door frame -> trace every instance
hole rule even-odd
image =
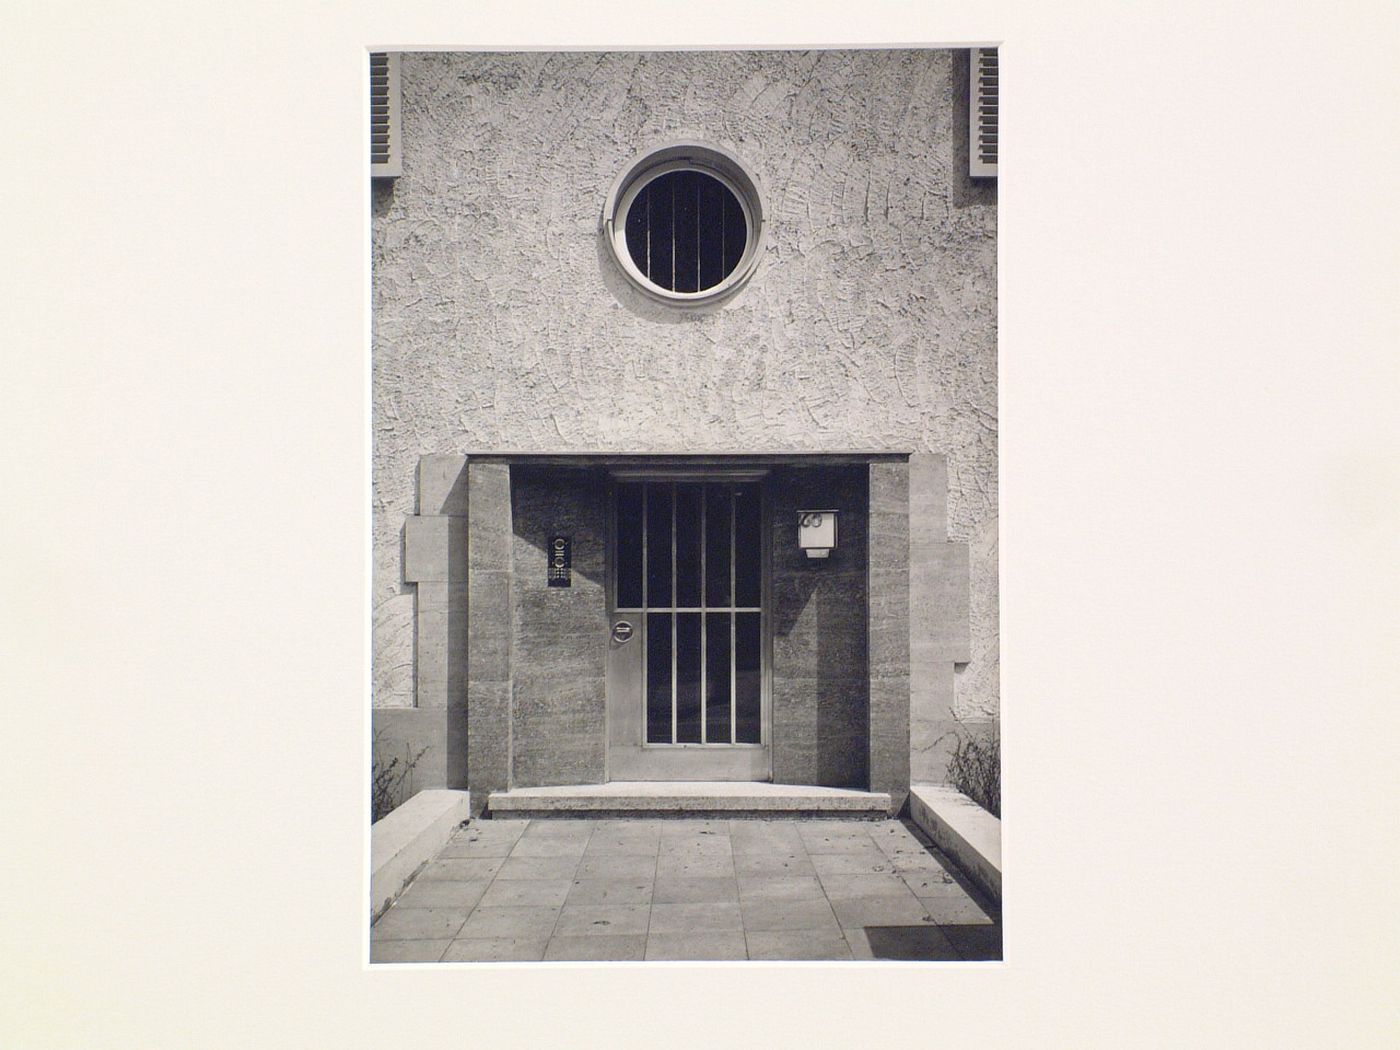
[[[607,781],[690,780],[772,781],[772,738],[773,622],[772,593],[772,510],[771,473],[768,467],[743,468],[659,467],[655,468],[615,468],[609,471],[607,489],[608,515],[608,539],[605,555],[607,629],[601,643],[607,645],[605,774]],[[617,484],[621,482],[758,482],[760,497],[760,744],[647,743],[644,738],[645,679],[636,697],[627,697],[615,683],[612,628],[619,615],[616,608],[617,529]],[[645,610],[640,628],[634,635],[635,644],[645,647]],[[666,775],[653,775],[660,756],[665,756]]]

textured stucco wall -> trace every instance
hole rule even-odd
[[[965,54],[945,51],[598,54],[412,54],[403,56],[404,177],[374,190],[374,702],[387,706],[412,705],[413,587],[402,582],[399,532],[415,505],[414,468],[420,453],[500,449],[569,451],[882,449],[945,452],[949,462],[949,539],[972,544],[973,661],[957,674],[957,709],[972,716],[996,711],[996,513],[995,189],[969,182],[966,173]],[[627,161],[649,145],[678,136],[712,141],[738,154],[760,182],[769,218],[767,249],[751,284],[723,309],[684,315],[644,304],[622,286],[599,236],[599,218],[609,186]]]

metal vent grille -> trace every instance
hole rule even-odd
[[[371,176],[376,177],[398,177],[401,173],[401,155],[399,55],[395,53],[371,53],[370,58],[370,148]]]
[[[970,68],[971,82],[969,111],[970,177],[994,177],[998,174],[999,86],[998,51],[994,48],[975,48],[970,50]]]

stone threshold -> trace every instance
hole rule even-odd
[[[634,782],[522,788],[490,793],[487,804],[488,815],[511,819],[640,817],[735,818],[748,817],[884,819],[890,815],[890,794],[814,786],[747,782]]]

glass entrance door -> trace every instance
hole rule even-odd
[[[768,775],[764,530],[762,481],[756,477],[617,479],[614,492],[615,519],[609,650],[610,775],[612,779],[765,779]]]

